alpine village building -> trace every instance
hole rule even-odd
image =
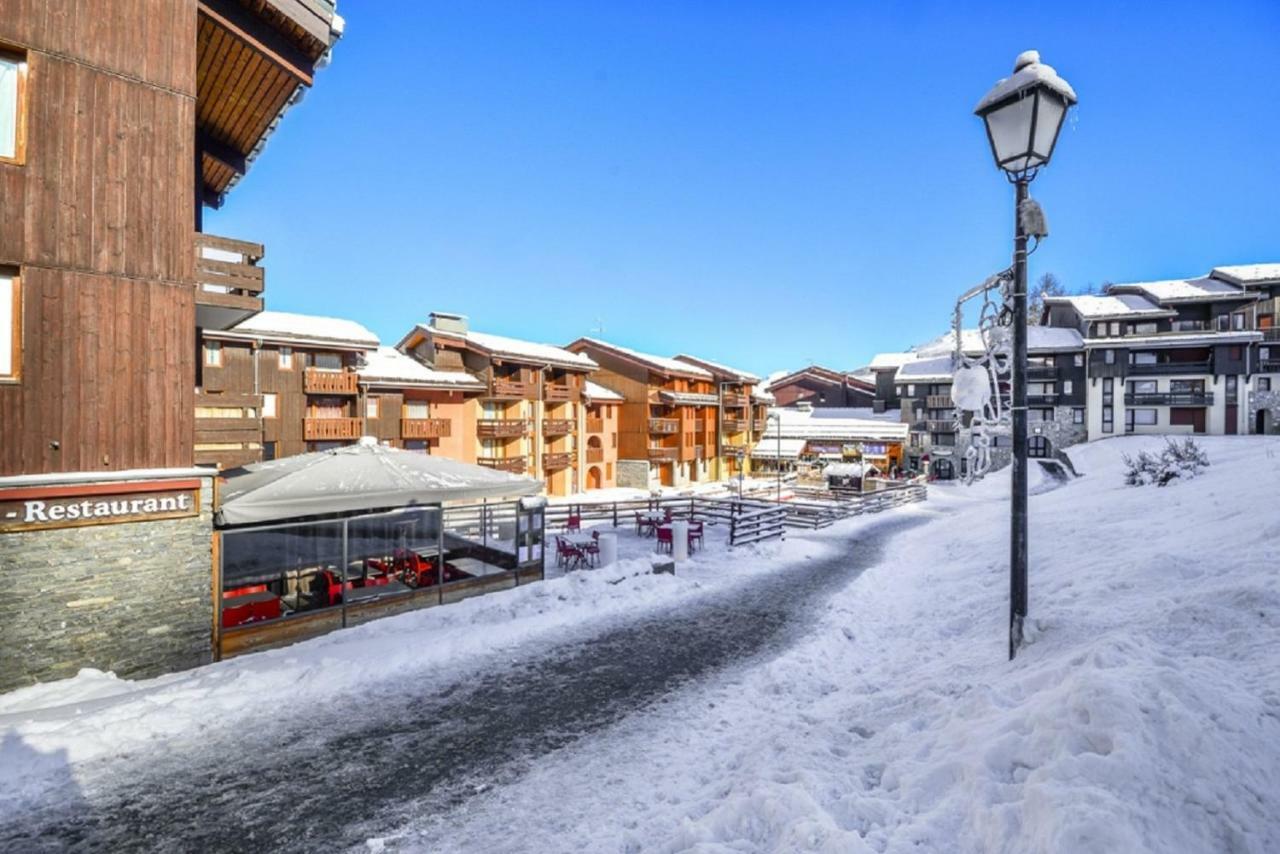
[[[768,390],[775,397],[778,406],[786,407],[804,403],[819,408],[871,408],[875,397],[875,385],[850,373],[836,371],[816,365],[811,365],[774,379]]]
[[[211,660],[214,477],[210,469],[194,467],[198,329],[225,330],[262,310],[264,246],[202,232],[203,206],[221,206],[289,108],[312,82],[344,27],[330,0],[41,0],[9,5],[0,19],[0,426],[0,556],[9,592],[0,603],[6,642],[0,646],[0,689],[73,675],[84,666],[138,678]]]

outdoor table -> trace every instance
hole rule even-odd
[[[697,551],[693,543],[696,538],[691,530],[687,530],[687,540],[689,552]],[[672,530],[674,523],[667,523],[655,526],[655,529],[665,531]]]
[[[560,535],[566,541],[578,547],[594,544],[596,538],[589,532],[571,532],[569,533]]]
[[[646,511],[639,514],[639,517],[642,521],[642,533],[646,536],[651,536],[656,527],[661,523],[665,522],[666,516],[665,511]],[[643,530],[647,525],[647,531]]]
[[[352,588],[346,591],[345,595],[347,603],[357,603],[362,601],[376,599],[383,596],[409,592],[411,588],[399,581],[393,580],[383,585]]]

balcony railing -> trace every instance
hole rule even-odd
[[[1212,406],[1214,402],[1214,394],[1210,392],[1169,392],[1165,393],[1128,393],[1124,395],[1124,402],[1126,406],[1142,406],[1146,405],[1173,406]]]
[[[527,436],[528,428],[528,422],[522,419],[482,419],[477,421],[477,435],[482,438],[513,438]]]
[[[678,449],[674,448],[660,447],[654,447],[650,446],[648,449],[648,457],[650,460],[663,461],[673,461],[677,459]]]
[[[353,372],[328,370],[316,368],[306,368],[304,375],[304,390],[307,394],[330,395],[354,395],[358,393],[358,375]]]
[[[1271,327],[1269,328],[1256,330],[1262,334],[1262,340],[1268,342],[1280,342],[1280,327]]]
[[[1152,375],[1181,374],[1203,374],[1212,372],[1212,363],[1209,359],[1201,361],[1144,363],[1132,363],[1127,366],[1127,374]]]
[[[478,464],[487,467],[518,474],[523,474],[527,469],[527,460],[523,457],[511,457],[507,458],[501,457],[481,456],[476,459]]]
[[[1267,373],[1274,372],[1280,372],[1280,359],[1275,358],[1259,359],[1258,366],[1258,371]]]
[[[678,419],[670,418],[652,418],[648,420],[648,430],[650,434],[663,435],[676,434],[679,430],[679,423]]]
[[[1027,394],[1028,405],[1051,405],[1055,404],[1058,398],[1058,393],[1034,394]]]
[[[747,422],[741,419],[729,417],[722,418],[722,425],[724,432],[732,434],[741,432],[746,429]]]
[[[587,463],[600,463],[604,461],[604,448],[592,448],[590,447],[585,450],[585,458]]]
[[[542,462],[544,470],[549,471],[558,471],[569,467],[572,462],[572,454],[568,453],[550,453],[542,455]]]
[[[406,439],[432,439],[448,437],[451,435],[451,421],[446,419],[401,418],[401,438]]]
[[[746,406],[748,402],[748,398],[744,395],[738,392],[724,391],[721,395],[721,401],[723,406],[727,408],[737,408]]]
[[[560,402],[575,401],[579,399],[578,391],[576,387],[566,385],[546,383],[543,387],[543,399],[548,402]]]
[[[950,394],[939,394],[935,395],[930,395],[926,396],[925,401],[926,408],[931,409],[952,409],[954,405],[952,398]]]
[[[567,419],[543,419],[543,432],[546,437],[558,436],[562,436],[573,432],[575,427],[575,421]]]
[[[1026,372],[1029,380],[1051,380],[1056,378],[1058,374],[1058,370],[1056,366],[1035,365],[1029,365]]]
[[[517,399],[529,399],[532,395],[534,387],[531,383],[500,377],[491,377],[489,383],[488,396],[492,398]]]
[[[207,329],[227,329],[263,310],[262,293],[265,287],[265,271],[258,264],[265,254],[263,245],[196,232],[194,238],[196,291],[195,296],[197,326]]]
[[[362,434],[362,419],[349,417],[323,418],[309,418],[304,418],[304,439],[308,441],[318,441],[358,439]]]
[[[768,425],[767,419],[757,419],[753,421],[753,432],[760,434],[766,432]]]
[[[605,429],[604,424],[604,419],[600,418],[587,418],[585,421],[585,428],[588,433],[603,433]]]
[[[926,424],[929,432],[933,433],[948,434],[957,432],[955,424],[952,420],[926,420]]]

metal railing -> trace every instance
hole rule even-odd
[[[1164,392],[1162,393],[1125,393],[1124,402],[1126,406],[1158,405],[1181,406],[1212,406],[1214,402],[1214,392]]]
[[[1132,375],[1149,374],[1200,374],[1212,372],[1212,363],[1209,359],[1200,361],[1141,363],[1132,363],[1127,366],[1127,373]]]

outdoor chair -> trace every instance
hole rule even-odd
[[[664,523],[670,524],[673,520],[673,511],[670,507],[664,509]]]
[[[694,522],[694,521],[689,522],[688,535],[690,548],[693,549],[696,541],[698,549],[702,547],[704,535],[704,523],[700,521]]]
[[[560,537],[556,537],[557,559],[557,565],[567,569],[572,569],[578,564],[585,559],[584,553],[577,547]]]
[[[572,514],[568,516],[565,526],[565,531],[581,531],[581,515],[577,514]]]
[[[315,577],[315,586],[318,592],[318,597],[324,606],[333,606],[341,603],[343,594],[342,584],[332,571],[326,569],[320,571]]]
[[[579,547],[587,559],[590,566],[598,566],[600,553],[599,542],[599,532],[593,530],[592,535],[592,541]]]
[[[657,543],[657,551],[673,552],[673,544],[672,529],[669,527],[656,527]]]

